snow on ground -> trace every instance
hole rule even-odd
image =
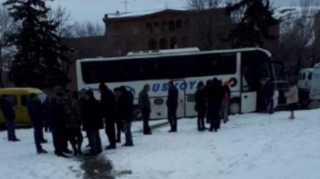
[[[168,127],[164,127],[154,130],[152,136],[144,136],[141,134],[134,134],[135,147],[131,148],[120,148],[114,151],[110,151],[106,152],[106,156],[112,160],[116,170],[132,170],[132,175],[128,175],[121,177],[124,179],[163,179],[161,178],[174,179],[180,178],[189,179],[201,179],[205,178],[226,179],[245,179],[249,178],[270,179],[320,179],[320,168],[320,110],[313,111],[300,111],[296,113],[297,119],[293,121],[287,119],[289,113],[285,112],[277,113],[271,116],[262,114],[250,114],[232,117],[230,122],[222,127],[218,133],[198,132],[196,128],[196,120],[192,119],[187,119],[179,120],[178,133],[167,133]]]
[[[287,120],[288,112],[282,112],[270,116],[262,114],[250,114],[232,117],[230,123],[223,125],[219,133],[197,132],[195,119],[185,119],[179,120],[178,133],[167,133],[168,125],[154,130],[152,136],[143,136],[140,132],[142,128],[142,122],[135,122],[133,126],[135,147],[130,148],[122,147],[112,151],[104,151],[104,155],[112,161],[116,171],[132,171],[132,175],[122,175],[121,179],[160,179],[164,178],[173,179],[181,178],[188,179],[201,179],[205,178],[226,179],[243,179],[248,178],[271,179],[320,179],[320,168],[320,110],[297,112],[297,119],[293,121]],[[83,173],[80,168],[81,162],[74,158],[68,159],[58,158],[53,155],[52,139],[50,134],[46,134],[49,144],[42,145],[51,153],[47,155],[36,155],[34,146],[32,129],[17,130],[17,136],[23,141],[16,143],[6,142],[6,131],[0,132],[0,164],[1,178],[10,179],[73,179],[82,178]],[[103,130],[101,130],[102,142],[106,147],[107,139]],[[151,121],[152,126],[166,122],[165,121]],[[86,139],[84,145],[88,143]]]
[[[81,162],[74,158],[67,159],[55,157],[53,153],[54,149],[53,150],[52,139],[51,134],[47,133],[45,134],[45,138],[49,140],[49,144],[42,144],[43,148],[47,150],[50,153],[46,155],[37,155],[34,143],[33,133],[33,129],[22,129],[16,131],[16,135],[22,141],[14,143],[7,141],[7,131],[0,131],[0,172],[1,170],[0,178],[3,179],[71,179],[82,178],[83,172],[80,168]],[[141,131],[142,127],[142,122],[138,122],[133,125],[133,132],[137,133]],[[104,147],[107,145],[107,139],[105,134],[103,130],[101,130],[101,136]],[[162,121],[152,121],[151,124],[154,125],[164,122]],[[83,146],[87,144],[87,139],[84,140]],[[72,148],[69,146],[70,150]]]

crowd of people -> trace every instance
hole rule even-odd
[[[125,133],[125,142],[123,146],[130,147],[134,146],[131,130],[131,126],[134,119],[134,95],[123,86],[116,88],[112,91],[103,83],[100,83],[99,88],[101,98],[99,102],[95,97],[93,91],[84,89],[79,92],[73,93],[69,91],[58,90],[49,95],[43,104],[36,94],[30,94],[27,106],[30,121],[34,129],[34,138],[37,154],[45,154],[48,152],[42,148],[42,143],[47,143],[43,133],[44,131],[51,131],[56,156],[67,157],[67,154],[82,155],[83,131],[85,131],[88,141],[87,147],[91,150],[84,155],[94,156],[102,153],[102,144],[99,129],[104,129],[109,142],[105,149],[107,150],[116,149],[117,143],[121,143],[121,133]],[[197,123],[198,131],[202,131],[206,130],[206,122],[210,124],[209,131],[218,131],[220,128],[221,121],[228,122],[229,105],[231,97],[229,83],[214,78],[213,80],[208,80],[205,84],[199,81],[195,95],[195,109],[198,114]],[[168,120],[170,125],[169,133],[178,131],[177,111],[178,107],[179,91],[171,80],[169,84],[167,103]],[[151,136],[152,132],[149,125],[150,115],[152,110],[149,95],[150,87],[147,83],[143,88],[139,94],[139,108],[141,112],[143,120],[143,133]],[[8,128],[8,141],[19,141],[15,134],[15,111],[5,95],[1,97],[0,106]],[[293,112],[296,107],[298,100],[298,92],[296,87],[292,84],[289,92],[285,94],[290,108],[292,112],[290,119],[294,118]],[[273,88],[270,81],[266,80],[265,91],[266,108],[272,114],[273,104]],[[71,144],[73,152],[68,149],[68,143]]]

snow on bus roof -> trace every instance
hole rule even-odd
[[[187,52],[185,51],[182,53],[159,53],[148,55],[137,55],[129,56],[111,57],[105,57],[91,58],[81,59],[77,60],[77,63],[82,62],[97,61],[99,61],[110,60],[108,61],[115,60],[129,59],[142,58],[140,59],[146,58],[151,56],[154,57],[174,56],[177,56],[189,54],[201,54],[220,53],[231,53],[238,52],[253,51],[258,50],[256,51],[261,51],[265,53],[270,57],[273,55],[267,50],[260,48],[241,48],[239,49],[229,49],[221,50],[203,51],[194,52],[196,51]],[[197,49],[195,48],[187,48],[190,49]],[[175,49],[178,50],[182,50],[180,49]]]

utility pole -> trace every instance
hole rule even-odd
[[[125,6],[125,13],[127,13],[127,6],[129,2],[127,1],[129,0],[125,0],[120,3],[123,3]],[[134,1],[135,1],[136,0],[134,0]]]

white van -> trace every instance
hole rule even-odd
[[[300,89],[309,91],[310,89],[312,76],[313,74],[313,68],[303,68],[305,69],[301,69],[299,74],[299,78],[297,87]]]
[[[313,100],[320,100],[320,63],[319,63],[314,66],[312,78],[311,82],[310,95],[310,99]]]

